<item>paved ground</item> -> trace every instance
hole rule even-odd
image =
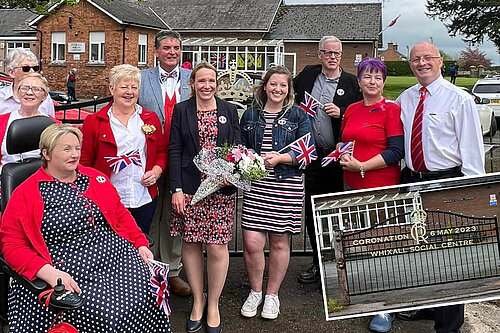
[[[310,259],[302,257],[292,257],[289,269],[280,292],[281,314],[276,321],[265,320],[259,317],[250,319],[244,318],[239,314],[240,308],[246,297],[249,289],[242,258],[231,258],[228,277],[221,301],[221,309],[224,332],[301,332],[328,333],[369,332],[368,328],[369,318],[359,318],[346,320],[326,321],[324,311],[320,284],[308,285],[301,285],[295,281],[298,272],[309,264]],[[466,323],[463,328],[462,333],[487,333],[500,332],[500,301],[466,305]],[[172,312],[171,321],[174,332],[185,332],[185,322],[190,312],[191,298],[181,298],[174,296],[171,299]],[[433,321],[405,322],[396,319],[391,332],[396,333],[424,333],[433,332]]]

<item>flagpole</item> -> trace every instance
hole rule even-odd
[[[401,15],[400,13],[396,18],[392,20],[389,24],[378,33],[378,35],[380,35],[388,28],[393,26],[399,18]]]

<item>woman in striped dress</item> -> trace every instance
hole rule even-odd
[[[246,110],[242,117],[240,124],[242,136],[242,144],[263,156],[269,175],[264,179],[252,182],[252,190],[244,193],[242,220],[245,265],[251,288],[250,294],[241,309],[241,314],[246,317],[254,317],[257,313],[257,309],[263,299],[262,286],[265,264],[264,249],[267,235],[269,239],[269,278],[261,316],[268,319],[274,319],[278,316],[280,303],[278,297],[279,288],[288,268],[290,251],[289,246],[290,234],[300,234],[304,191],[303,177],[294,154],[286,146],[311,131],[310,122],[305,112],[297,106],[293,105],[292,75],[285,67],[277,66],[270,69],[265,75],[261,84],[255,90],[255,105]]]

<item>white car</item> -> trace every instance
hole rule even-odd
[[[489,105],[494,111],[496,119],[500,122],[500,75],[496,75],[494,76],[488,76],[483,79],[478,80],[475,84],[472,90],[473,93],[482,98],[487,98],[491,101]]]
[[[473,93],[467,88],[463,87],[459,87],[470,94],[473,98],[476,104],[476,106],[480,119],[481,126],[483,134],[483,136],[487,135],[491,135],[491,136],[495,135],[497,128],[497,123],[495,119],[495,114],[494,110],[490,106],[490,102],[488,98],[482,98],[477,95]]]

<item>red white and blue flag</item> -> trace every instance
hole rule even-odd
[[[151,287],[151,291],[155,299],[158,306],[169,316],[171,315],[171,309],[168,300],[169,300],[168,281],[168,275],[169,269],[167,264],[150,259],[148,266],[150,270],[151,276],[150,281]]]
[[[322,104],[306,91],[303,99],[301,103],[300,102],[300,106],[311,118],[315,118],[318,108],[318,107]]]
[[[288,146],[294,153],[299,164],[299,168],[303,169],[313,161],[317,159],[317,153],[315,148],[314,141],[310,133],[308,133],[303,136],[297,140],[293,142]]]
[[[140,167],[142,166],[140,154],[138,149],[127,153],[124,155],[113,157],[105,157],[106,161],[114,173],[117,174],[122,170],[129,165],[133,164]]]
[[[324,167],[328,165],[333,161],[338,161],[340,157],[346,154],[353,154],[354,146],[354,142],[346,142],[327,156],[323,158],[321,163],[322,167]]]

